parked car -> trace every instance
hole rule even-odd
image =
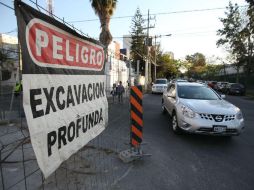
[[[154,84],[152,86],[152,93],[162,93],[167,89],[168,83],[167,79],[165,78],[158,78],[160,79],[156,79]]]
[[[206,134],[228,136],[239,135],[243,131],[244,127],[244,119],[241,110],[237,107],[230,103],[224,100],[225,95],[221,95],[217,94],[214,90],[207,86],[202,84],[197,83],[181,82],[181,83],[172,84],[168,88],[164,93],[162,99],[162,107],[163,113],[168,112],[171,117],[171,124],[173,131],[178,134],[184,131],[191,133]]]
[[[213,89],[217,90],[217,82],[215,81],[209,81],[207,85]]]
[[[172,83],[181,82],[188,82],[186,81],[188,80],[184,79],[178,78],[180,79],[173,79],[169,82],[172,84]]]
[[[217,82],[217,89],[219,92],[223,92],[225,89],[228,83],[229,84],[228,82],[227,82]]]
[[[246,90],[244,86],[244,85],[237,83],[230,83],[225,87],[227,88],[223,91],[227,94],[234,95],[245,95]]]

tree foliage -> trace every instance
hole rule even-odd
[[[248,21],[246,25],[245,26],[244,30],[244,34],[247,40],[246,47],[247,45],[247,56],[245,61],[247,64],[246,63],[245,69],[248,75],[252,72],[254,72],[254,1],[252,0],[246,0],[249,4],[247,11],[247,15]]]
[[[186,58],[187,61],[193,64],[193,66],[205,66],[206,62],[206,60],[205,56],[201,53],[197,53],[199,52],[196,53],[192,55],[187,55]]]
[[[252,0],[246,0],[249,4],[247,11],[239,11],[239,5],[235,4],[234,5],[230,2],[227,8],[227,12],[225,12],[226,16],[225,18],[219,18],[223,25],[223,28],[218,30],[217,35],[221,37],[217,42],[217,46],[223,46],[227,49],[234,61],[235,62],[231,62],[235,65],[237,72],[237,77],[239,74],[240,66],[244,66],[245,70],[248,74],[254,71],[253,63],[254,59],[253,52],[253,45],[254,23],[253,25],[254,19],[254,4]]]
[[[230,1],[228,8],[227,6],[226,18],[219,18],[223,25],[223,28],[218,30],[217,33],[221,38],[217,41],[217,46],[226,45],[228,49],[229,50],[237,57],[237,61],[240,61],[242,54],[246,54],[246,49],[244,45],[244,37],[242,33],[243,30],[242,21],[241,15],[239,11],[239,7],[237,4],[233,5]]]
[[[137,8],[136,12],[133,18],[132,17],[131,29],[130,33],[132,41],[131,42],[131,56],[133,60],[134,64],[133,64],[136,69],[136,66],[137,60],[140,60],[140,71],[143,72],[144,72],[144,66],[145,62],[144,58],[146,50],[145,51],[144,42],[145,37],[144,28],[143,30],[145,21],[142,16],[141,12],[139,8]]]
[[[205,79],[210,80],[214,79],[214,78],[221,70],[223,65],[217,65],[211,64],[207,64],[205,68],[205,71],[204,71],[206,75],[205,74]]]
[[[178,72],[179,65],[177,60],[171,59],[170,55],[165,53],[166,54],[159,54],[157,63],[159,64],[157,77],[163,77],[170,79],[168,78],[176,77],[178,75],[179,71]]]
[[[118,0],[90,0],[92,6],[95,12],[99,17],[101,25],[101,32],[99,38],[102,43],[103,44],[107,47],[111,42],[112,40],[112,36],[109,28],[110,18],[113,14],[116,7],[117,1]]]
[[[206,60],[205,56],[201,53],[197,52],[192,55],[187,55],[186,58],[185,58],[188,64],[188,69],[187,73],[188,77],[197,78],[198,78],[205,72]]]

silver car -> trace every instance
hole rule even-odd
[[[183,82],[179,83],[171,84],[163,94],[162,101],[162,107],[163,113],[168,112],[171,117],[172,127],[173,131],[178,134],[183,131],[193,133],[219,135],[229,136],[238,135],[243,131],[244,127],[244,119],[241,110],[237,107],[230,103],[224,100],[225,96],[226,95],[222,95],[222,97],[209,87],[202,84],[196,83]]]

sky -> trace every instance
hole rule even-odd
[[[151,25],[155,25],[155,28],[150,29],[150,36],[162,36],[156,39],[158,43],[159,41],[164,52],[172,51],[176,59],[184,59],[186,55],[190,55],[199,52],[204,54],[208,59],[215,56],[218,57],[226,57],[227,53],[223,48],[217,48],[216,43],[219,37],[216,35],[216,31],[222,27],[222,25],[218,18],[225,17],[225,7],[229,5],[229,0],[143,0],[118,0],[116,9],[110,23],[110,30],[114,41],[119,41],[122,45],[122,36],[130,34],[131,21],[138,7],[140,9],[144,19],[147,19],[148,9],[151,15]],[[97,16],[92,8],[89,0],[53,0],[53,10],[55,15],[74,25],[84,33],[94,38],[98,38],[100,31],[100,24]],[[6,33],[15,36],[17,35],[16,30],[17,26],[14,11],[0,4],[0,33]],[[47,8],[47,0],[37,0],[38,4],[42,7]],[[13,0],[0,0],[0,2],[12,7],[13,7]],[[231,0],[231,2],[236,3],[241,6],[246,4],[245,0]],[[36,6],[28,0],[22,0],[25,2],[35,8]],[[166,37],[167,33],[172,35],[170,37]],[[215,9],[209,11],[203,9]],[[189,12],[184,12],[184,11],[192,10]],[[203,11],[195,11],[197,10],[205,10]],[[30,0],[35,2],[36,0]]]

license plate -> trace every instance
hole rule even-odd
[[[227,127],[225,126],[218,125],[214,125],[213,128],[214,132],[220,132],[218,133],[225,132]]]

